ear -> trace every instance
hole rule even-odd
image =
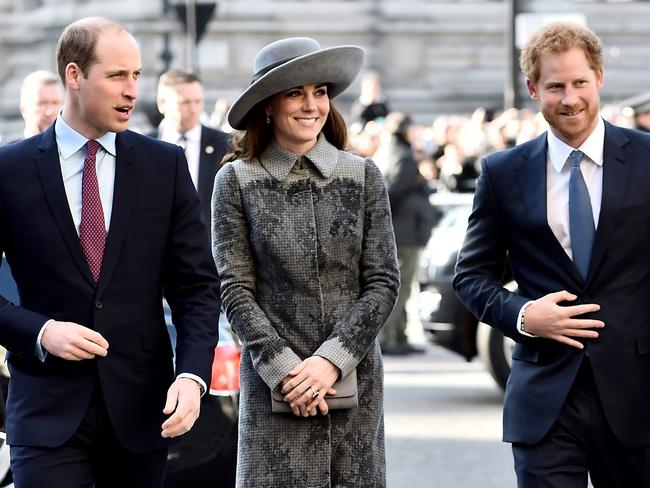
[[[270,101],[266,104],[265,109],[265,115],[267,116],[271,116],[272,114],[272,107]]]
[[[539,98],[537,90],[535,84],[533,84],[531,80],[527,78],[526,82],[527,88],[531,99],[537,102],[539,101]]]
[[[71,62],[66,66],[65,71],[66,86],[73,90],[78,90],[80,86],[81,78],[84,76],[79,67],[76,63]]]
[[[165,115],[165,111],[164,106],[165,106],[165,102],[164,98],[160,97],[157,97],[156,101],[158,112],[164,116]]]
[[[597,85],[598,90],[601,90],[604,82],[604,72],[602,68],[601,68],[595,72]]]

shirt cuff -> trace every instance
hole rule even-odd
[[[182,373],[177,376],[177,379],[182,378],[188,378],[193,380],[197,382],[200,388],[200,393],[201,397],[206,393],[207,389],[207,387],[205,383],[199,376],[189,373]]]
[[[528,301],[522,306],[519,312],[517,319],[517,329],[520,334],[529,337],[539,337],[524,331],[524,314],[525,310],[529,305],[533,303],[533,301]]]
[[[39,334],[38,334],[35,348],[35,352],[38,359],[43,363],[48,354],[46,350],[44,350],[41,344],[42,337],[46,328],[50,323],[55,320],[51,319],[47,320],[40,330]]]

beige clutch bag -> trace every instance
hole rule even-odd
[[[325,399],[330,409],[348,409],[358,406],[358,396],[356,368],[347,376],[335,382],[332,387],[338,392],[334,395],[326,395]],[[292,412],[288,402],[284,402],[284,397],[277,388],[271,392],[272,410],[273,413],[277,413]]]

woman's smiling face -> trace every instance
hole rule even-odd
[[[276,142],[284,148],[298,155],[305,155],[316,143],[319,135],[329,115],[330,105],[326,84],[322,83],[304,85],[288,89],[272,96],[266,108],[266,114],[270,116]]]

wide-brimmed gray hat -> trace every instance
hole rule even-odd
[[[255,57],[251,84],[232,105],[228,113],[228,122],[234,129],[246,129],[245,119],[248,113],[255,105],[273,95],[289,88],[312,83],[326,83],[328,87],[328,95],[330,99],[343,92],[354,81],[363,64],[364,51],[360,46],[346,45],[322,49],[316,40],[304,37],[296,37],[278,40],[262,48]]]

